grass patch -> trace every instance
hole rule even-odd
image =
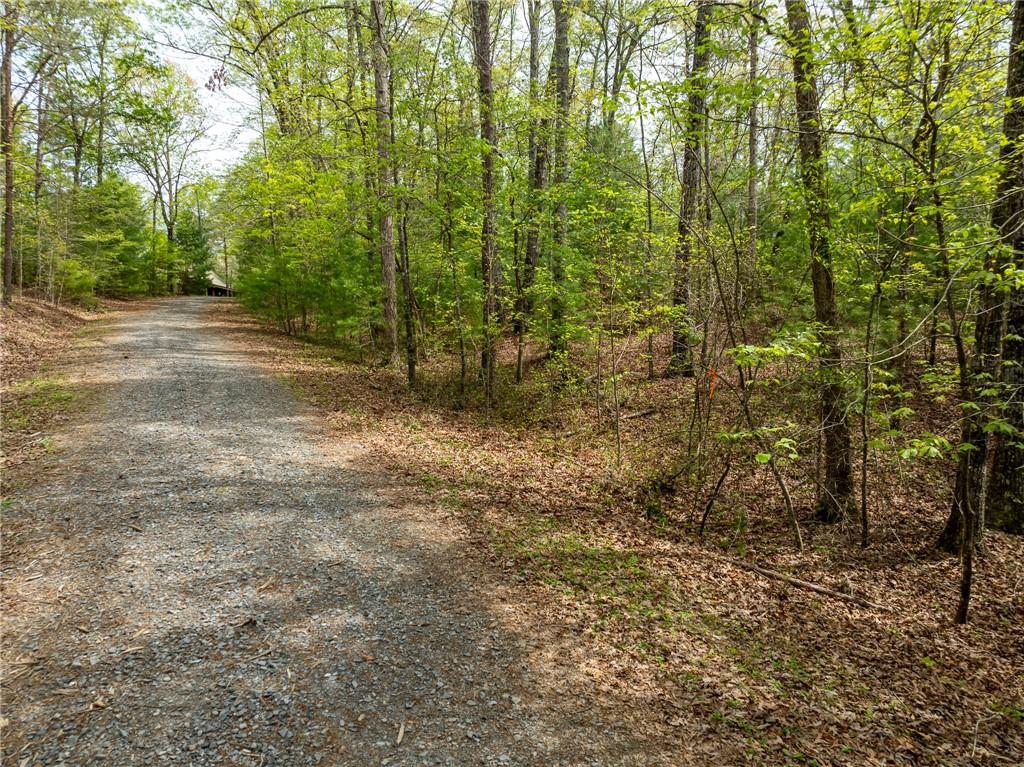
[[[55,417],[68,411],[76,399],[76,394],[59,375],[26,379],[13,385],[8,396],[4,416],[4,431],[30,431],[37,430]]]
[[[495,533],[495,547],[498,552],[516,562],[522,575],[541,581],[572,599],[590,605],[595,613],[593,628],[598,631],[623,624],[633,627],[655,623],[676,623],[683,614],[672,604],[669,585],[651,569],[638,554],[589,541],[578,533],[561,530],[555,520],[535,517],[513,528],[506,528]]]

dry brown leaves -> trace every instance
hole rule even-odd
[[[580,650],[574,659],[609,700],[646,714],[663,736],[678,739],[679,763],[824,764],[1019,764],[1024,758],[1024,540],[993,533],[978,572],[971,624],[952,626],[959,565],[934,554],[930,545],[944,519],[949,467],[941,464],[916,466],[912,475],[895,461],[872,467],[873,543],[866,551],[856,545],[856,530],[813,523],[806,488],[796,487],[807,548],[795,553],[773,484],[762,469],[745,466],[731,476],[705,540],[684,532],[703,500],[684,487],[652,514],[632,488],[679,449],[678,437],[689,395],[680,381],[655,381],[626,392],[632,411],[654,407],[656,414],[623,421],[624,466],[614,469],[611,434],[589,413],[592,403],[520,401],[487,418],[478,410],[452,408],[450,359],[427,364],[421,392],[407,393],[399,372],[340,362],[325,349],[269,331],[232,304],[219,303],[211,320],[245,344],[267,368],[289,379],[322,412],[341,438],[366,445],[374,467],[408,479],[461,522],[465,534],[528,607],[521,620],[551,619],[575,635]],[[864,597],[881,608],[866,610],[756,575],[707,554],[726,552],[799,578]],[[950,422],[940,408],[924,414],[936,423]],[[538,408],[549,408],[553,416],[535,417]]]
[[[102,329],[127,312],[144,308],[150,302],[104,299],[91,308],[69,305],[55,306],[45,301],[25,296],[16,299],[12,306],[0,308],[0,325],[3,335],[0,345],[0,397],[3,411],[2,434],[5,483],[9,488],[18,467],[50,448],[50,433],[67,415],[72,406],[81,404],[85,392],[64,379],[64,371],[85,353],[91,341],[95,341]]]

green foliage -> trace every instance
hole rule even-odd
[[[137,6],[128,0],[111,0],[101,3],[72,3],[57,14],[35,15],[45,4],[25,4],[16,35],[15,65],[32,88],[17,95],[20,104],[13,147],[16,172],[14,201],[16,281],[23,291],[37,292],[56,302],[66,300],[89,301],[94,295],[121,296],[175,292],[182,287],[183,256],[170,241],[180,206],[178,198],[191,184],[197,137],[202,130],[202,117],[192,82],[145,50],[137,23]],[[138,182],[150,187],[146,196]]]
[[[181,285],[184,293],[204,293],[209,283],[208,274],[213,269],[213,255],[209,240],[209,236],[199,217],[189,210],[178,225],[175,242],[175,250],[181,263],[182,273]]]
[[[919,438],[912,438],[907,445],[900,450],[899,455],[905,460],[941,458],[952,450],[952,445],[948,440],[938,435],[928,433]]]
[[[71,244],[73,252],[78,254],[83,268],[87,268],[94,278],[87,291],[96,291],[105,295],[127,295],[145,292],[147,288],[145,269],[146,248],[147,244],[146,215],[139,190],[135,185],[118,176],[109,176],[99,185],[80,189],[75,199],[74,232]]]
[[[63,298],[70,299],[81,299],[92,295],[97,279],[95,274],[86,265],[75,259],[68,258],[60,262],[57,272],[57,279],[59,287],[58,295]]]
[[[980,0],[951,12],[943,3],[853,3],[849,13],[812,13],[812,50],[820,100],[827,208],[808,221],[793,104],[793,51],[785,34],[785,4],[764,4],[756,19],[738,6],[712,4],[708,52],[712,78],[686,77],[696,6],[638,0],[616,3],[568,3],[571,98],[560,104],[551,14],[541,14],[531,62],[527,20],[505,3],[492,3],[495,151],[481,137],[481,82],[466,35],[467,5],[386,3],[379,47],[361,7],[299,8],[290,0],[229,4],[224,15],[177,3],[160,18],[184,23],[222,64],[206,86],[226,99],[243,90],[252,109],[243,118],[255,137],[215,179],[197,171],[196,152],[208,124],[194,82],[146,49],[128,3],[73,6],[65,20],[21,51],[18,64],[29,69],[35,50],[53,51],[41,108],[25,99],[16,139],[16,222],[21,284],[55,298],[205,291],[210,271],[231,284],[248,307],[292,333],[314,335],[364,357],[391,358],[391,290],[397,303],[399,347],[421,361],[444,362],[463,406],[477,401],[481,350],[497,340],[499,389],[514,380],[547,404],[545,417],[560,419],[566,402],[592,403],[602,427],[611,413],[619,435],[621,404],[642,400],[663,366],[668,330],[692,347],[694,381],[668,395],[694,404],[682,461],[687,481],[707,476],[707,445],[773,468],[815,456],[826,417],[816,403],[834,389],[856,443],[913,459],[954,455],[950,434],[919,433],[924,397],[984,415],[986,430],[1001,439],[1016,437],[1000,376],[965,381],[956,350],[969,356],[981,286],[1002,295],[1022,286],[1022,269],[990,224],[1004,114],[1006,3]],[[381,224],[391,220],[398,286],[388,285]],[[820,268],[817,290],[835,287],[836,308],[818,306],[811,277]],[[482,275],[482,244],[494,238],[494,272]],[[488,282],[497,288],[485,338],[483,290]],[[695,179],[681,177],[691,146],[699,152]],[[493,190],[482,187],[485,160],[494,162]],[[374,77],[372,50],[384,50],[383,69]],[[483,236],[484,210],[494,211],[494,230]],[[706,114],[691,114],[693,97],[703,94]],[[390,114],[378,102],[377,86],[386,84]],[[810,229],[821,235],[812,269]],[[759,61],[749,61],[751,31]]]
[[[770,344],[761,346],[746,344],[725,350],[733,358],[737,365],[748,367],[760,367],[789,359],[808,361],[816,355],[819,347],[818,335],[815,327],[807,326],[795,332],[782,333],[776,336]]]

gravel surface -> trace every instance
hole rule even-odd
[[[79,382],[103,394],[65,435],[30,487],[17,493],[5,510],[3,765],[516,765],[653,764],[655,758],[558,657],[541,626],[524,631],[514,605],[497,600],[486,569],[472,561],[440,511],[396,499],[388,477],[354,469],[361,446],[337,443],[282,382],[260,370],[232,340],[204,325],[205,299],[173,299],[124,319],[82,366]]]

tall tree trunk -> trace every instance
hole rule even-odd
[[[565,326],[565,299],[564,294],[566,277],[564,259],[568,236],[568,210],[566,201],[569,170],[567,150],[567,128],[570,104],[569,59],[569,38],[570,8],[567,0],[553,0],[555,31],[553,61],[556,96],[556,113],[554,127],[553,151],[555,156],[553,168],[553,184],[558,188],[555,225],[552,244],[551,267],[553,286],[551,301],[551,353],[558,356],[567,350]]]
[[[736,276],[736,284],[738,288],[736,298],[736,313],[740,314],[744,300],[743,291],[744,284],[756,285],[757,261],[758,225],[759,208],[758,203],[758,134],[759,88],[758,77],[759,67],[758,54],[759,36],[758,19],[759,0],[751,0],[750,27],[748,31],[748,79],[750,90],[750,104],[748,110],[747,204],[746,208],[747,246],[746,280],[739,272]]]
[[[43,155],[44,144],[47,131],[47,124],[46,117],[48,109],[47,96],[47,77],[41,76],[37,98],[36,130],[33,173],[33,206],[36,234],[36,247],[35,282],[38,289],[42,274],[43,252],[43,222],[41,214],[41,201],[44,178]],[[19,285],[23,291],[24,286],[20,280]]]
[[[33,179],[33,198],[37,219],[39,214],[39,207],[43,184],[43,153],[47,127],[46,117],[48,108],[47,99],[47,83],[44,77],[40,82],[37,98],[36,131],[34,154]]]
[[[824,447],[822,491],[817,511],[820,520],[832,522],[844,517],[850,505],[853,487],[851,460],[851,440],[845,405],[845,389],[841,379],[843,366],[839,323],[833,279],[830,245],[830,208],[827,187],[818,92],[813,63],[813,46],[805,0],[786,0],[787,19],[791,38],[801,175],[807,211],[815,317],[819,330],[821,383],[820,388],[820,416]]]
[[[14,217],[14,172],[12,64],[17,18],[16,6],[12,0],[7,0],[4,5],[4,23],[2,60],[0,60],[0,151],[3,155],[4,175],[3,258],[3,304],[10,305],[13,295],[13,239]]]
[[[938,541],[938,548],[951,553],[960,552],[963,570],[960,605],[955,619],[959,622],[966,621],[970,595],[973,554],[990,513],[995,514],[997,526],[1015,529],[1021,514],[1014,497],[1020,498],[1021,472],[1019,458],[1015,464],[1013,444],[1004,447],[1002,456],[994,456],[985,427],[990,408],[984,406],[967,413],[962,423],[961,444],[972,448],[960,452],[950,514]],[[1001,172],[991,216],[992,225],[1000,234],[1002,243],[1013,249],[1015,259],[1020,263],[1022,250],[1021,218],[1024,212],[1021,196],[1022,171],[1021,142],[1024,137],[1024,113],[1020,101],[1024,88],[1024,53],[1020,50],[1024,40],[1023,0],[1015,0],[1006,91],[1008,104],[1003,127],[1006,140],[1001,151]],[[1017,290],[1011,296],[1009,313],[996,289],[986,281],[979,287],[978,312],[975,329],[975,348],[963,396],[964,400],[978,402],[983,399],[980,390],[998,376],[1004,314],[1013,314],[1012,302],[1020,300]],[[1019,367],[1014,370],[1012,354],[1021,354],[1012,337],[1005,350],[1007,365],[1002,380],[1008,382],[1019,376]],[[1011,419],[1020,412],[1020,392],[1010,392],[1008,415]],[[993,250],[986,261],[986,272],[998,272],[1001,267],[999,251]],[[994,459],[990,484],[986,475],[990,457]],[[1020,324],[1019,317],[1006,316],[1007,322]],[[993,501],[995,492],[999,494],[999,501]]]
[[[410,388],[415,387],[416,381],[417,348],[414,317],[416,301],[411,279],[408,230],[409,200],[404,195],[399,206],[400,211],[398,228],[399,244],[399,256],[398,265],[403,291],[403,315],[405,335],[405,347],[407,382]],[[393,177],[396,190],[402,189],[400,172],[397,162],[393,162]],[[395,125],[393,119],[390,126],[391,132],[390,138],[392,147],[396,145]],[[415,173],[412,173],[411,187],[416,187]],[[389,83],[389,90],[393,91],[393,83]]]
[[[361,27],[361,0],[350,0],[347,4],[347,20],[349,53],[354,56],[355,66],[350,67],[351,72],[346,85],[350,92],[350,96],[355,95],[357,83],[360,97],[366,97],[372,89],[369,80],[368,74],[373,68],[367,54]],[[361,205],[353,195],[353,226],[357,225],[361,214],[365,225],[367,245],[365,254],[371,272],[377,268],[378,258],[378,247],[373,234],[376,228],[374,206]],[[362,162],[362,180],[366,189],[375,189],[375,175],[371,163]],[[372,318],[367,318],[371,346],[376,351],[379,328]],[[351,121],[351,130],[356,131],[356,121],[350,114],[347,119]],[[357,176],[353,170],[353,179]]]
[[[540,258],[540,198],[545,183],[547,155],[546,138],[542,133],[542,127],[546,127],[548,121],[531,117],[528,138],[528,191],[526,205],[526,241],[522,275],[519,285],[515,315],[515,330],[517,342],[516,382],[521,381],[523,370],[524,339],[533,307],[530,291],[535,282],[537,268]],[[540,36],[540,0],[529,0],[529,25],[530,47],[529,74],[529,95],[531,108],[535,108],[540,98],[539,74],[540,58],[539,44]]]
[[[1018,287],[1008,295],[1006,307],[1006,331],[1003,343],[1002,364],[1003,388],[1006,393],[1005,418],[1016,431],[1012,434],[999,434],[995,440],[990,486],[986,498],[985,519],[988,526],[1011,532],[1024,533],[1024,449],[1020,446],[1024,438],[1024,288]],[[1024,0],[1016,0],[1013,11],[1013,23],[1006,89],[1007,110],[1004,116],[1003,132],[1006,139],[1002,149],[1002,170],[992,214],[992,226],[997,229],[1004,244],[1011,248],[1016,268],[1024,271]],[[992,332],[999,332],[998,322]]]
[[[370,0],[370,25],[372,33],[372,59],[374,79],[378,165],[377,173],[378,227],[380,243],[383,307],[386,353],[389,364],[396,361],[398,354],[398,336],[396,266],[393,217],[394,199],[393,179],[391,165],[391,102],[388,54],[384,30],[384,13],[382,0]]]
[[[706,122],[706,73],[710,61],[709,36],[709,25],[713,4],[708,0],[700,0],[697,7],[694,33],[692,62],[688,78],[689,94],[683,148],[683,158],[673,286],[673,308],[676,314],[672,328],[671,351],[667,373],[676,376],[692,376],[694,372],[690,340],[690,275],[699,214],[699,192],[701,184],[702,143]]]
[[[416,383],[417,348],[414,317],[415,298],[411,278],[408,239],[408,203],[404,202],[399,228],[399,242],[400,268],[403,291],[403,314],[405,334],[405,347],[407,382],[410,388],[414,387]]]
[[[644,254],[649,264],[653,259],[653,240],[654,232],[653,209],[653,192],[650,156],[647,149],[646,131],[643,110],[639,110],[637,117],[639,126],[644,174],[645,208],[645,223]],[[654,356],[654,327],[646,331],[646,354],[647,374],[648,380],[653,380],[656,375]],[[654,294],[650,270],[645,270],[645,283],[644,288],[647,311],[653,315],[655,309]],[[638,78],[642,88],[644,80],[643,67],[644,57],[640,56]]]
[[[473,22],[475,61],[478,74],[480,111],[480,133],[483,144],[482,151],[481,192],[482,196],[481,271],[483,284],[482,327],[483,331],[482,368],[486,403],[491,404],[494,400],[496,333],[493,326],[495,311],[495,266],[496,244],[494,199],[494,159],[497,149],[496,131],[494,121],[493,91],[491,58],[489,0],[470,0]]]
[[[102,184],[105,172],[105,151],[107,108],[107,50],[110,32],[109,23],[105,22],[101,36],[98,51],[98,67],[99,87],[97,107],[96,165],[96,185]]]
[[[82,169],[84,156],[86,136],[86,127],[78,127],[78,122],[73,113],[71,121],[73,140],[72,155],[73,159],[72,170],[72,190],[73,194],[77,194],[81,187],[82,175]]]

